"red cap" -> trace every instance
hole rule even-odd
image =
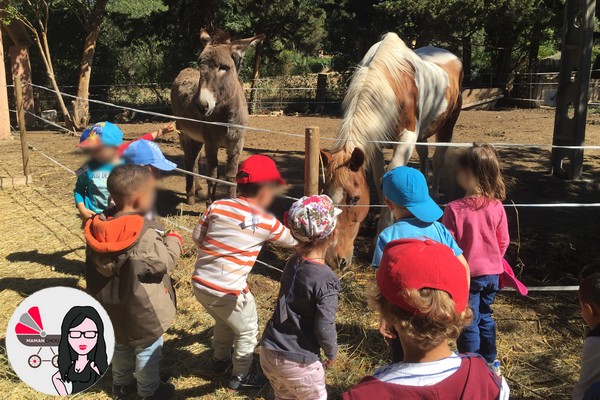
[[[407,303],[402,291],[406,289],[414,289],[419,290],[425,288],[435,289],[447,292],[454,301],[456,314],[461,314],[467,306],[469,293],[467,276],[465,268],[449,247],[429,239],[401,239],[390,242],[385,246],[381,262],[376,274],[377,284],[382,295],[391,303],[411,313],[420,314],[412,305]]]
[[[274,161],[270,158],[264,155],[252,155],[240,164],[236,181],[238,184],[259,183],[275,182],[282,185],[287,185],[286,181],[281,176]],[[240,172],[244,172],[246,176],[239,177]]]

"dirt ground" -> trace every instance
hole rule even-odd
[[[42,288],[59,285],[85,288],[82,272],[85,254],[80,222],[72,203],[74,176],[45,158],[41,152],[45,152],[72,170],[78,168],[84,160],[74,146],[76,138],[49,132],[30,132],[29,141],[40,151],[32,153],[31,164],[35,182],[30,186],[0,191],[0,301],[5,306],[0,309],[0,398],[23,399],[44,398],[25,387],[14,374],[7,361],[4,349],[4,330],[13,310],[24,297]],[[498,323],[498,343],[505,374],[515,399],[568,399],[578,375],[579,355],[585,328],[580,318],[575,292],[545,293],[534,292],[527,299],[505,291],[498,297],[495,313]],[[563,209],[559,208],[509,208],[508,213],[512,242],[508,257],[525,283],[531,286],[577,284],[580,275],[600,270],[600,251],[598,247],[600,208]],[[175,323],[166,335],[163,374],[177,386],[177,398],[220,399],[273,398],[270,389],[233,395],[221,388],[221,383],[201,378],[210,358],[211,319],[193,297],[189,281],[196,254],[187,232],[183,232],[186,239],[185,253],[174,276],[178,293],[179,307]],[[328,371],[327,376],[331,399],[386,361],[388,346],[376,332],[377,318],[367,310],[363,289],[373,280],[368,265],[368,248],[372,240],[376,218],[374,210],[367,220],[357,241],[356,261],[352,269],[340,274],[343,290],[338,317],[340,356],[336,367]],[[509,185],[508,202],[523,203],[574,202],[587,203],[598,202],[600,170],[600,152],[588,152],[585,156],[584,178],[580,181],[568,182],[556,179],[549,174],[549,150],[501,149],[503,169]],[[554,115],[550,110],[463,111],[455,131],[455,142],[477,141],[523,143],[551,143]],[[301,196],[304,159],[304,139],[272,133],[247,131],[244,156],[259,153],[274,156],[291,185],[288,192],[291,196]],[[191,228],[205,205],[202,201],[193,206],[185,205],[183,176],[175,174],[161,178],[158,205],[159,214],[176,224]],[[337,118],[280,116],[251,118],[250,125],[271,130],[302,134],[306,126],[320,125],[322,137],[334,137],[339,125]],[[270,316],[278,288],[278,273],[257,265],[250,281],[259,309],[261,328]],[[17,175],[21,167],[20,148],[17,140],[0,142],[0,176]],[[182,155],[177,139],[175,135],[158,140],[167,157],[182,165]],[[78,397],[93,399],[109,399],[111,378],[107,376],[89,392]],[[260,258],[278,267],[283,267],[287,253],[266,248]],[[159,123],[123,125],[127,138],[133,138],[157,127]],[[590,116],[587,144],[600,144],[600,117]],[[274,205],[279,217],[290,203],[282,199]]]

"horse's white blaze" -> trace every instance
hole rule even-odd
[[[210,89],[206,88],[201,88],[199,98],[200,104],[206,109],[205,113],[208,117],[213,111],[216,105],[216,99],[213,93]]]

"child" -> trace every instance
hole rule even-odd
[[[337,353],[336,315],[339,293],[341,289],[337,276],[324,262],[328,250],[334,245],[335,237],[336,216],[342,211],[333,206],[331,199],[325,195],[302,198],[293,204],[286,218],[286,224],[290,228],[292,235],[298,242],[296,255],[290,258],[283,272],[281,286],[275,311],[262,336],[260,361],[263,371],[271,383],[277,399],[327,399],[324,370],[320,360],[320,348],[325,352],[328,367],[333,366]]]
[[[227,387],[235,391],[241,387],[263,386],[266,382],[256,367],[251,370],[254,350],[257,344],[258,318],[254,298],[247,285],[247,278],[264,243],[270,242],[289,247],[297,244],[290,231],[273,216],[265,211],[273,201],[277,187],[285,184],[273,160],[263,155],[253,155],[240,164],[237,179],[239,198],[215,201],[201,217],[193,232],[192,236],[198,247],[198,256],[192,280],[195,295],[198,300],[215,320],[213,343],[213,371],[215,375],[223,375],[229,370],[232,363],[231,349],[233,345],[233,370]]]
[[[576,385],[573,394],[573,400],[595,400],[600,399],[600,273],[595,273],[584,279],[579,288],[579,299],[581,307],[583,319],[590,329],[584,342],[581,371],[579,381]]]
[[[477,355],[459,355],[451,351],[448,341],[457,338],[461,329],[471,321],[472,312],[468,306],[468,280],[464,273],[464,267],[448,247],[429,239],[403,239],[390,242],[385,248],[381,262],[376,274],[377,284],[369,301],[384,321],[398,332],[405,354],[403,361],[379,368],[373,375],[365,378],[358,384],[342,395],[342,400],[442,399],[447,400],[504,400],[509,398],[509,390],[504,380],[500,380],[487,366],[484,359]]]
[[[77,172],[78,176],[74,191],[76,206],[84,222],[95,214],[102,212],[109,206],[109,196],[106,186],[106,181],[110,173],[115,166],[121,164],[120,156],[132,142],[123,143],[123,134],[118,126],[109,122],[100,122],[86,129],[82,134],[78,146],[90,154],[90,160],[83,165]],[[158,130],[144,135],[140,139],[154,140],[165,132],[170,132],[175,129],[171,123]]]
[[[171,324],[175,315],[175,296],[169,273],[175,266],[182,251],[181,237],[175,232],[165,233],[161,224],[144,219],[143,214],[152,209],[156,187],[155,178],[149,169],[135,165],[122,165],[114,168],[107,181],[108,190],[115,204],[114,208],[92,217],[86,224],[85,235],[87,244],[85,273],[87,290],[103,305],[110,317],[114,327],[116,343],[112,361],[113,379],[113,399],[122,399],[136,391],[145,399],[170,399],[174,393],[174,385],[160,382],[159,371],[163,341],[162,336]]]
[[[499,276],[503,271],[503,258],[510,241],[506,215],[502,202],[505,197],[505,185],[501,174],[497,151],[491,146],[484,144],[471,147],[461,155],[458,161],[457,182],[466,192],[466,196],[447,205],[443,218],[443,223],[454,236],[458,244],[463,250],[470,268],[471,281],[469,302],[474,314],[473,323],[464,329],[457,342],[458,350],[462,353],[479,353],[500,374],[496,346],[496,324],[492,316],[492,304],[499,289]]]
[[[158,175],[158,171],[173,171],[177,166],[176,164],[166,159],[159,146],[155,142],[141,139],[131,143],[123,153],[122,157],[125,164],[130,164],[141,165],[149,167],[155,175]]]
[[[380,263],[384,247],[392,240],[408,238],[420,238],[427,237],[450,247],[466,269],[468,274],[468,265],[460,248],[450,233],[441,223],[436,221],[442,217],[443,212],[429,195],[429,189],[424,175],[418,170],[405,166],[400,166],[389,171],[383,176],[382,188],[385,198],[385,202],[397,222],[382,231],[378,237],[374,255],[372,265],[378,267]],[[382,323],[380,327],[381,334],[385,337],[392,340],[392,362],[398,362],[403,360],[402,348],[395,332]]]

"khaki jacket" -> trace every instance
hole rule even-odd
[[[88,292],[104,306],[113,324],[117,343],[132,346],[138,346],[148,344],[158,339],[170,326],[175,316],[176,300],[169,273],[175,267],[182,250],[181,238],[176,235],[165,235],[163,226],[155,221],[149,221],[139,215],[125,215],[114,218],[109,213],[97,215],[88,221],[85,228],[86,251],[85,278]]]

